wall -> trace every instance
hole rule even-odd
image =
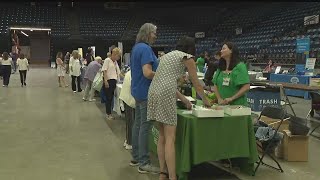
[[[36,32],[32,31],[34,32],[29,32],[30,44],[30,63],[33,64],[48,64],[50,59],[50,38],[47,32]]]

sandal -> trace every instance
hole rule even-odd
[[[163,175],[164,175],[166,179],[169,179],[169,174],[165,172],[161,172],[158,174]]]

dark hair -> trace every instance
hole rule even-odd
[[[87,54],[90,54],[93,50],[91,47],[88,47]]]
[[[20,59],[24,59],[25,57],[23,53],[20,53],[19,56]]]
[[[205,53],[203,52],[201,53],[200,53],[199,57],[202,58],[206,57],[205,56]]]
[[[177,50],[184,52],[188,54],[194,55],[195,53],[195,39],[191,37],[186,36],[182,36],[184,37],[181,37],[179,41],[177,42],[176,49]]]
[[[239,50],[238,48],[234,43],[230,42],[226,42],[224,43],[223,44],[223,45],[227,45],[228,48],[232,51],[231,56],[230,62],[228,70],[232,70],[239,62]],[[218,68],[223,71],[227,69],[226,64],[226,60],[223,58],[222,57],[219,61],[219,66]]]
[[[8,60],[9,56],[10,55],[6,52],[3,52],[3,58],[4,60]]]
[[[274,66],[274,61],[270,59],[268,60],[268,64],[270,60],[271,62],[271,66]]]

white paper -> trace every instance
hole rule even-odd
[[[275,74],[278,74],[280,72],[281,68],[281,66],[277,66],[275,72]]]
[[[192,110],[185,110],[181,113],[184,114],[192,114]]]
[[[316,62],[316,58],[307,58],[305,68],[307,70],[314,70],[315,62]]]

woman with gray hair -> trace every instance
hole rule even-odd
[[[135,114],[135,118],[134,123],[132,129],[132,156],[133,158],[130,163],[131,166],[138,166],[138,173],[159,173],[159,168],[151,165],[150,161],[148,143],[148,139],[149,133],[152,123],[149,121],[147,121],[147,100],[148,92],[151,81],[155,74],[156,68],[158,67],[158,63],[157,58],[154,53],[150,45],[154,43],[156,39],[156,32],[157,28],[154,24],[146,23],[141,26],[136,38],[136,43],[132,49],[131,57],[130,62],[132,79],[131,82],[131,93],[134,98],[136,102]]]
[[[96,75],[101,68],[102,66],[102,58],[99,56],[98,55],[95,59],[95,61],[93,61],[88,65],[84,76],[84,80],[86,80],[86,85],[84,94],[83,99],[85,101],[87,101],[89,99],[90,102],[95,101],[95,99],[93,99],[94,93],[95,91],[92,86],[93,81]]]

